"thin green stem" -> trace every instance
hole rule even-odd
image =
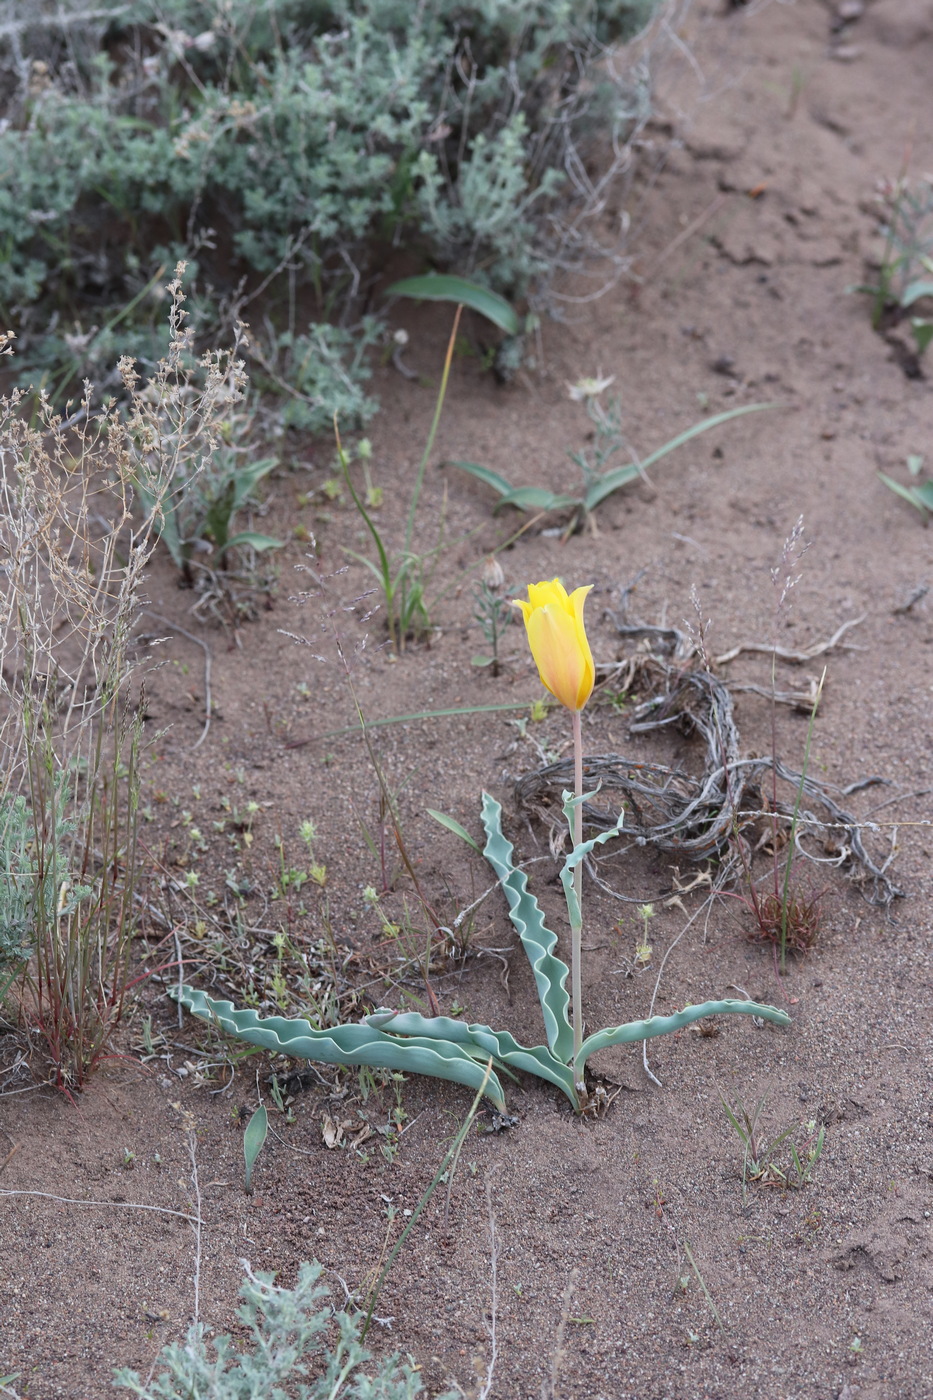
[[[392,647],[397,648],[395,621],[394,588],[388,556],[379,533],[354,487],[349,472],[349,462],[340,438],[336,412],[334,418],[334,429],[338,458],[344,477],[355,506],[362,517],[376,545],[387,612],[387,626]]]
[[[581,989],[582,967],[582,886],[583,864],[581,860],[574,869],[574,885],[580,922],[571,928],[571,983],[574,1060],[579,1054],[583,1040],[582,995]],[[572,842],[574,848],[580,847],[583,839],[582,804],[583,786],[583,756],[581,711],[572,713],[574,756],[574,789],[576,800],[573,811]]]
[[[463,308],[461,303],[457,308],[446,355],[434,416],[422,458],[418,469],[406,526],[405,541],[405,554],[410,554],[415,517],[429,457],[432,450],[444,403],[452,360],[460,318]]]

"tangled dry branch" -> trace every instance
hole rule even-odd
[[[676,629],[616,622],[621,634],[646,639],[649,648],[626,658],[606,678],[629,688],[637,677],[640,691],[649,695],[633,712],[628,732],[633,735],[672,729],[700,737],[704,751],[700,774],[613,752],[585,759],[585,781],[594,792],[583,808],[584,824],[601,831],[615,825],[621,793],[626,813],[625,830],[634,846],[647,846],[694,863],[725,858],[738,841],[757,842],[757,823],[790,828],[797,793],[802,792],[795,839],[801,855],[843,868],[866,888],[869,901],[887,907],[904,892],[888,876],[889,859],[879,862],[867,851],[862,833],[878,829],[873,823],[862,821],[842,807],[825,784],[791,769],[774,756],[743,758],[733,707],[733,686],[707,669],[691,636]],[[516,781],[518,805],[539,817],[560,842],[565,830],[559,794],[572,784],[572,760],[568,758],[535,770]],[[775,699],[800,707],[807,693],[776,693]],[[791,795],[789,801],[767,795],[777,779]],[[844,628],[832,639],[837,645]]]

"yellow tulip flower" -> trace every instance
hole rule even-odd
[[[562,704],[574,713],[579,713],[588,701],[594,686],[595,668],[583,621],[584,602],[592,586],[579,587],[569,597],[561,580],[528,585],[528,600],[513,600],[523,613],[530,648],[544,686]]]

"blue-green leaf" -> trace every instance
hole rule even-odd
[[[923,355],[933,339],[933,323],[930,319],[919,317],[911,317],[910,326],[917,348],[918,355]]]
[[[491,469],[475,463],[451,460],[440,464],[444,466],[454,466],[465,471],[472,476],[493,488],[501,495],[508,495],[512,490],[510,483],[503,477]]]
[[[252,531],[241,531],[230,537],[227,541],[225,551],[237,546],[244,545],[249,546],[258,551],[273,549],[284,547],[284,542],[263,534]]]
[[[204,992],[187,985],[178,988],[178,998],[189,1011],[237,1038],[276,1053],[333,1064],[362,1065],[428,1075],[463,1084],[477,1090],[484,1081],[485,1069],[461,1045],[425,1039],[393,1037],[366,1024],[352,1023],[324,1030],[314,1028],[307,1020],[276,1017],[263,1018],[253,1009],[235,1010],[231,1001],[210,999]],[[497,1076],[490,1073],[486,1089],[487,1095],[501,1112],[505,1110],[504,1094]]]
[[[592,511],[605,499],[615,491],[641,476],[641,468],[633,463],[606,473],[590,486],[586,492],[585,499],[585,507],[587,511]]]
[[[638,476],[662,458],[700,434],[746,414],[778,407],[777,403],[758,403],[737,408],[715,415],[689,428],[640,461],[607,473],[598,479],[586,493],[586,509],[592,510],[612,493]]]
[[[646,1020],[630,1022],[615,1028],[609,1028],[588,1037],[583,1043],[574,1063],[575,1078],[581,1078],[587,1060],[595,1051],[610,1046],[644,1040],[676,1031],[704,1017],[721,1014],[742,1014],[758,1016],[780,1026],[790,1025],[790,1018],[787,1012],[770,1006],[749,1001],[727,999],[702,1003],[668,1016],[655,1016]]]
[[[907,501],[925,517],[928,511],[933,512],[933,482],[927,481],[916,487],[906,487],[892,478],[879,471],[878,476],[887,487]]]
[[[553,511],[583,504],[581,498],[557,494],[546,489],[533,486],[523,486],[507,492],[496,505],[496,510],[509,505],[525,511],[532,510]]]
[[[424,276],[412,277],[393,283],[387,290],[387,295],[401,295],[421,300],[442,301],[466,306],[482,315],[509,335],[518,335],[522,328],[520,317],[508,301],[487,288],[453,275],[429,274]]]
[[[260,481],[265,476],[277,465],[278,461],[277,457],[266,457],[238,467],[233,477],[233,484],[234,488],[231,513],[240,508],[246,501]]]
[[[268,1117],[266,1108],[261,1104],[255,1111],[251,1117],[244,1133],[245,1187],[248,1194],[252,1194],[252,1188],[251,1183],[253,1168],[266,1139],[268,1128]]]
[[[510,916],[533,970],[544,1021],[548,1047],[561,1064],[568,1064],[573,1054],[573,1034],[569,1018],[569,994],[566,988],[569,969],[553,952],[557,944],[557,936],[545,926],[543,913],[536,899],[529,890],[525,873],[515,867],[512,860],[513,847],[501,830],[501,806],[490,794],[482,792],[482,821],[488,837],[484,853],[497,876],[508,901]]]
[[[392,1017],[383,1011],[365,1019],[390,1033],[440,1039],[461,1045],[485,1064],[490,1054],[503,1066],[526,1071],[555,1084],[563,1090],[576,1108],[578,1102],[570,1066],[560,1061],[545,1046],[527,1047],[520,1044],[508,1032],[494,1031],[482,1024],[469,1024],[446,1017],[426,1018],[417,1013],[405,1012]]]
[[[616,826],[600,833],[594,837],[574,847],[567,856],[560,874],[560,879],[564,892],[572,927],[579,928],[582,922],[582,913],[574,886],[574,873],[576,868],[595,847],[604,843],[621,832],[623,828],[624,811],[619,816]],[[564,791],[563,796],[563,810],[569,829],[573,830],[573,808],[595,794],[586,794],[576,797],[569,791]]]
[[[924,297],[933,297],[933,281],[918,280],[908,285],[900,299],[901,308],[907,309],[918,300]]]

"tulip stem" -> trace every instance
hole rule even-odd
[[[574,1056],[576,1061],[583,1041],[582,995],[581,988],[582,960],[582,911],[578,925],[571,925],[571,986]],[[583,838],[583,816],[582,811],[583,777],[582,711],[573,711],[574,781],[575,801],[571,834],[573,848],[581,846]],[[574,868],[574,886],[578,910],[582,910],[582,887],[583,865],[582,861]]]

